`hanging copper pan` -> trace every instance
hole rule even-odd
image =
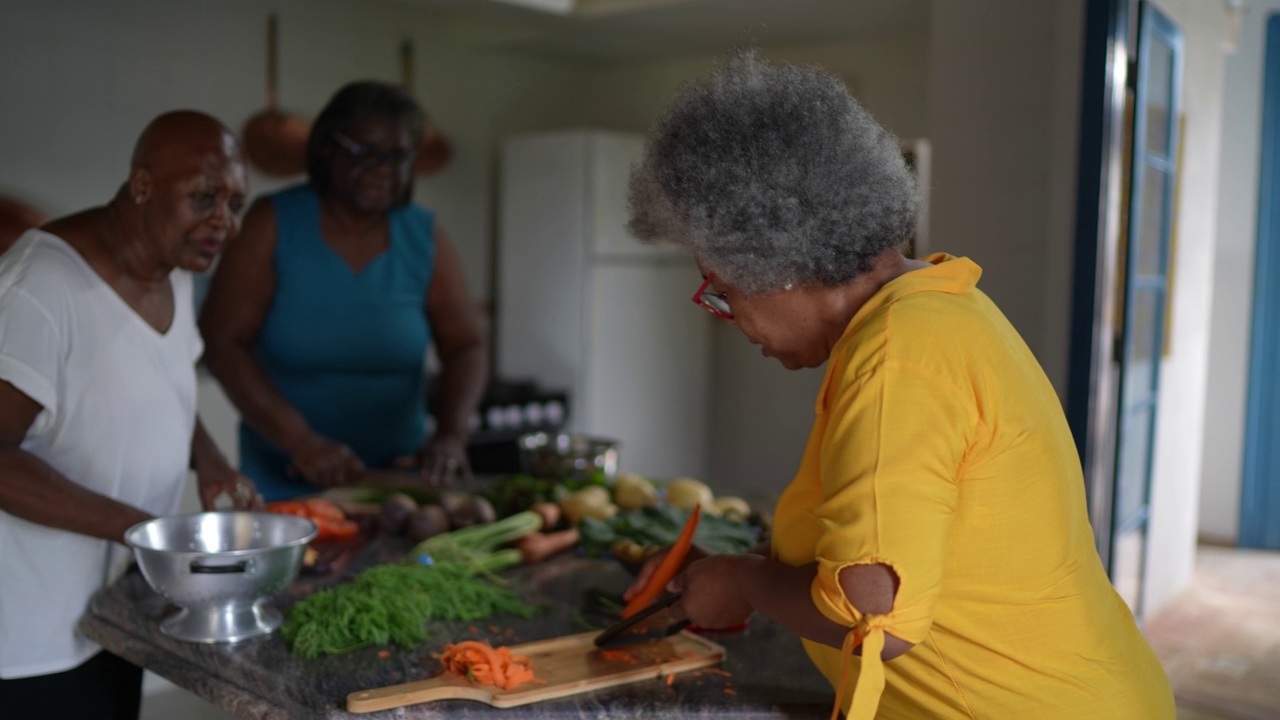
[[[419,143],[418,151],[413,172],[418,175],[426,175],[441,171],[450,161],[453,154],[452,143],[428,120]],[[414,66],[412,41],[406,39],[401,46],[401,77],[403,89],[412,96],[414,92],[413,70]]]
[[[0,253],[2,253],[15,243],[21,234],[33,227],[39,227],[49,220],[44,214],[25,204],[9,198],[0,197]]]
[[[277,106],[278,26],[277,17],[273,12],[268,19],[267,48],[267,103],[265,109],[248,120],[242,129],[242,138],[246,155],[250,163],[265,174],[281,177],[292,176],[302,173],[306,167],[306,146],[309,133],[309,124],[300,117],[280,110]]]

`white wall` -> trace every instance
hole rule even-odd
[[[268,10],[277,9],[280,19],[279,97],[283,107],[311,119],[344,81],[369,78],[399,82],[399,42],[408,37],[416,42],[416,88],[426,107],[456,146],[455,161],[443,171],[418,183],[417,199],[435,208],[460,248],[472,292],[481,297],[488,296],[494,139],[514,130],[556,127],[581,121],[587,102],[577,90],[584,75],[571,63],[498,55],[479,51],[488,30],[418,5],[350,0],[228,0],[217,2],[134,0],[6,0],[0,27],[0,149],[0,192],[18,195],[54,216],[106,201],[125,176],[132,143],[147,121],[160,112],[187,106],[212,113],[236,130],[265,103],[265,29]],[[252,175],[250,189],[255,195],[291,182]]]
[[[1236,52],[1227,57],[1223,104],[1232,110],[1224,115],[1221,136],[1222,170],[1219,178],[1217,236],[1213,262],[1214,268],[1208,382],[1199,518],[1200,536],[1208,540],[1235,544],[1238,537],[1243,466],[1243,448],[1252,315],[1261,132],[1266,18],[1280,9],[1280,0],[1245,0],[1247,9]]]
[[[1028,3],[1015,0],[972,0],[962,3],[939,0],[932,4],[928,127],[933,144],[933,186],[930,247],[970,257],[984,269],[979,287],[992,297],[1030,346],[1061,395],[1066,389],[1076,142],[1083,3],[1079,0]]]
[[[1213,289],[1221,139],[1223,116],[1224,40],[1226,36],[1226,17],[1223,3],[1200,0],[1159,0],[1158,4],[1182,29],[1185,36],[1183,103],[1185,118],[1181,185],[1177,200],[1177,229],[1173,285],[1170,351],[1162,363],[1151,500],[1151,515],[1144,610],[1148,614],[1159,608],[1189,581],[1194,564],[1208,379],[1210,306]]]

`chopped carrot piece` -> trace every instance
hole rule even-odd
[[[668,686],[672,686],[674,681],[675,675],[674,673],[669,673],[666,677],[666,683]]]
[[[465,677],[474,682],[494,685],[501,689],[510,690],[530,682],[542,682],[534,674],[531,662],[528,657],[515,655],[505,646],[494,648],[486,642],[464,641],[454,644],[448,644],[438,658],[448,671]]]
[[[620,662],[628,664],[634,664],[638,661],[633,654],[625,650],[602,650],[598,653],[602,659],[612,662]]]
[[[377,656],[382,659],[390,658],[391,653],[387,650],[382,650],[377,653]]]
[[[738,694],[734,690],[729,688],[725,688],[723,692],[728,695],[734,695]]]

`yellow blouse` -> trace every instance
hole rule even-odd
[[[1088,520],[1081,467],[1058,397],[1027,346],[991,300],[975,286],[982,270],[968,259],[934,254],[931,267],[911,272],[888,283],[858,311],[832,352],[801,466],[776,505],[773,556],[792,566],[819,563],[810,595],[824,616],[851,629],[844,652],[804,640],[809,657],[837,689],[850,720],[872,718],[1055,718],[1174,719],[1172,692],[1160,664],[1102,569]],[[841,568],[863,563],[887,563],[901,581],[892,612],[864,618],[846,599],[836,579]],[[884,664],[869,650],[882,644],[884,631],[917,645],[907,653]],[[868,652],[863,658],[848,656],[852,643],[865,639]],[[844,662],[849,676],[840,688]]]

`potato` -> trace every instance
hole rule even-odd
[[[652,507],[659,504],[659,497],[656,489],[652,483],[642,476],[633,474],[625,474],[617,477],[613,485],[613,495],[614,501],[622,510],[632,510],[647,507]]]
[[[616,514],[618,508],[610,500],[608,492],[605,488],[597,486],[590,486],[566,496],[559,503],[560,508],[570,525],[576,526],[584,517],[590,517],[596,519],[607,519]]]
[[[751,510],[747,502],[741,498],[737,497],[726,496],[717,498],[713,502],[713,506],[725,517],[739,522],[743,522],[749,517]]]
[[[603,504],[611,502],[611,498],[608,489],[599,485],[590,485],[577,491],[574,495],[579,495],[587,499],[590,504]]]
[[[615,516],[619,512],[619,507],[612,503],[607,503],[598,505],[588,505],[584,507],[582,517],[598,520],[607,520]]]
[[[666,487],[666,498],[667,504],[678,509],[690,510],[697,505],[702,505],[705,512],[712,506],[714,497],[708,486],[697,480],[685,477],[673,479]],[[714,509],[709,512],[716,513]]]

